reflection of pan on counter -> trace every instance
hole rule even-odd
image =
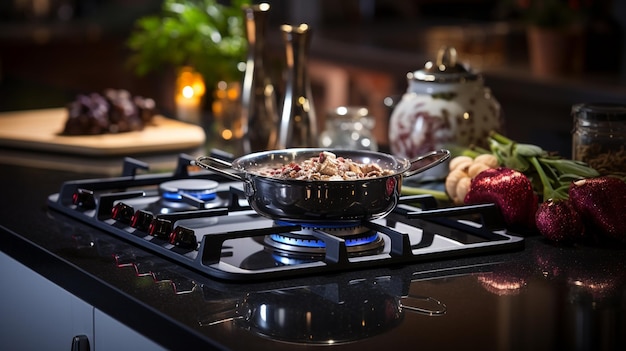
[[[331,284],[262,291],[250,293],[241,299],[233,302],[232,308],[210,316],[200,323],[204,326],[232,322],[238,326],[264,336],[291,342],[324,344],[353,341],[378,335],[395,327],[400,323],[407,311],[429,316],[440,316],[446,313],[446,305],[431,297],[408,296],[400,298],[386,291],[380,284],[363,281],[358,281],[345,284]]]
[[[411,160],[395,157],[387,154],[369,151],[310,149],[305,148],[260,152],[238,158],[232,164],[212,157],[199,157],[194,163],[200,167],[218,172],[231,178],[243,181],[246,196],[252,208],[261,215],[273,219],[288,221],[320,222],[324,221],[347,222],[380,218],[388,214],[396,207],[403,178],[408,177],[439,165],[451,156],[448,150],[435,151]],[[257,174],[256,170],[287,165],[292,162],[298,163],[317,156],[325,150],[357,163],[369,164],[377,163],[381,168],[391,170],[393,174],[372,178],[353,180],[309,180],[281,179]],[[237,174],[225,169],[229,167],[244,175]]]

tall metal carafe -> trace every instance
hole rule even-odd
[[[311,31],[308,25],[302,24],[298,26],[285,25],[281,26],[286,52],[286,82],[279,129],[277,148],[304,147],[317,147],[317,122],[312,98],[311,89],[307,68],[307,58],[310,45],[310,39]]]
[[[245,16],[245,25],[248,44],[248,50],[245,75],[244,76],[241,99],[242,105],[241,113],[244,131],[243,149],[244,153],[273,149],[276,145],[277,139],[278,112],[275,91],[264,63],[267,14],[270,8],[269,4],[264,3],[256,5],[245,5],[243,9]]]

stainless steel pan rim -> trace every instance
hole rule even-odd
[[[270,219],[297,222],[315,222],[319,223],[332,221],[345,223],[384,217],[396,207],[400,195],[403,176],[413,175],[431,168],[444,162],[450,155],[449,150],[437,150],[409,161],[409,160],[382,153],[357,150],[339,150],[311,148],[259,152],[241,157],[231,163],[207,156],[199,157],[194,163],[203,168],[211,170],[236,180],[243,182],[244,192],[249,204],[257,213]],[[318,155],[323,151],[329,151],[358,163],[376,163],[384,169],[391,169],[393,174],[355,180],[314,180],[284,179],[258,174],[255,169],[270,167],[281,167],[292,162],[297,163]]]
[[[246,177],[239,173],[248,174],[280,182],[320,182],[325,180],[308,180],[280,179],[255,173],[254,170],[262,167],[287,165],[292,162],[299,162],[318,155],[325,150],[345,158],[351,158],[354,162],[365,163],[378,163],[382,168],[394,170],[394,175],[400,174],[404,177],[410,177],[416,174],[423,172],[444,162],[450,157],[450,152],[445,149],[436,150],[410,160],[379,152],[359,150],[340,150],[320,148],[292,148],[290,149],[266,151],[254,153],[237,158],[232,163],[210,156],[200,156],[192,163],[202,168],[214,171],[233,179],[246,182]],[[351,182],[357,182],[362,180],[347,180]],[[239,172],[235,173],[227,169]],[[331,182],[342,182],[335,180]]]

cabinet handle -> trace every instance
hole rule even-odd
[[[88,337],[85,335],[78,335],[73,337],[71,347],[71,351],[90,351],[90,345]]]

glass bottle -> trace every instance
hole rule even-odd
[[[266,3],[255,5],[245,5],[243,9],[245,16],[245,25],[248,44],[246,67],[242,88],[241,99],[242,104],[241,108],[242,124],[245,128],[244,132],[243,149],[245,153],[270,149],[275,147],[277,136],[278,115],[274,88],[264,65],[265,43],[265,36],[267,17],[270,5]]]
[[[281,26],[286,52],[286,80],[285,91],[279,128],[277,148],[304,147],[317,147],[317,122],[312,98],[311,89],[307,68],[307,58],[310,45],[310,37],[311,31],[308,25],[302,24],[298,26],[285,25]]]
[[[603,175],[611,175],[626,176],[626,105],[603,103],[581,103],[573,106],[571,111],[574,126],[572,134],[572,156],[574,160],[583,161]]]

